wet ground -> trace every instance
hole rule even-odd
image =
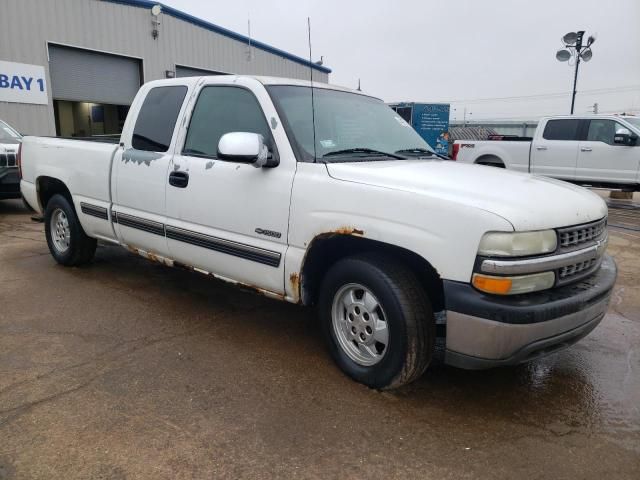
[[[640,467],[640,209],[611,209],[609,250],[618,262],[620,273],[609,314],[592,334],[571,348],[525,366],[472,373],[436,364],[415,384],[391,393],[379,393],[351,381],[336,369],[325,352],[310,311],[257,296],[197,275],[152,264],[116,247],[99,248],[95,263],[85,268],[58,267],[48,253],[41,224],[33,223],[18,202],[0,202],[0,479],[267,478],[551,478],[638,479]]]

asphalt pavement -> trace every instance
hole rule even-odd
[[[41,223],[34,223],[18,201],[0,201],[0,479],[130,479],[277,478],[358,479],[362,478],[639,479],[640,468],[640,209],[611,209],[609,250],[618,261],[619,277],[608,315],[594,332],[573,347],[527,365],[474,373],[434,364],[418,382],[396,391],[381,393],[352,382],[336,368],[325,351],[311,310],[274,301],[199,275],[151,263],[117,247],[99,247],[94,264],[79,269],[58,266],[48,253]]]

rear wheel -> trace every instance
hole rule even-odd
[[[435,325],[430,304],[424,291],[410,270],[392,260],[367,255],[347,258],[336,263],[325,276],[318,305],[325,341],[334,360],[345,373],[355,380],[376,389],[392,389],[411,382],[418,378],[428,366],[433,352],[435,336]]]
[[[45,233],[49,249],[56,262],[68,266],[80,265],[91,261],[95,253],[97,243],[96,239],[88,237],[82,228],[78,219],[74,208],[64,196],[57,194],[48,201],[45,212]]]

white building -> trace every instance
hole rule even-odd
[[[40,135],[83,136],[119,133],[128,109],[139,86],[146,81],[175,76],[206,75],[228,73],[265,75],[309,79],[312,68],[314,81],[327,82],[330,69],[166,6],[145,0],[0,0],[0,117],[23,133]]]

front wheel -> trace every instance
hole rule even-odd
[[[74,266],[88,263],[94,256],[97,244],[97,240],[87,236],[79,221],[74,208],[64,196],[57,194],[48,201],[45,212],[45,233],[48,246],[52,255],[57,262],[66,266]]]
[[[318,305],[323,332],[329,350],[334,360],[345,373],[355,380],[375,389],[392,389],[414,381],[424,372],[430,362],[433,352],[435,337],[435,325],[430,303],[414,274],[404,266],[390,259],[367,255],[345,258],[335,264],[325,276]]]

